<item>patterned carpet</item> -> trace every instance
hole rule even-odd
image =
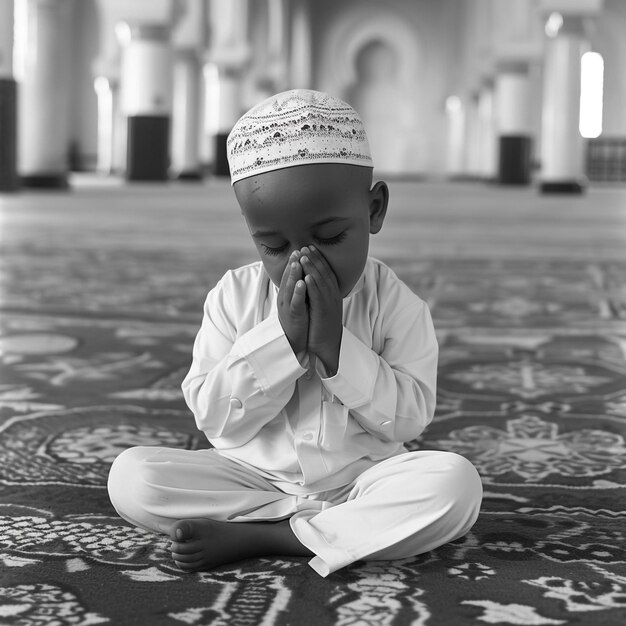
[[[110,461],[124,448],[140,443],[195,448],[206,446],[182,400],[179,386],[187,367],[205,293],[227,267],[241,263],[237,252],[215,259],[151,248],[60,248],[36,239],[3,246],[0,278],[3,292],[0,337],[0,562],[0,623],[8,625],[98,624],[287,625],[460,625],[477,623],[527,625],[590,624],[618,626],[626,617],[626,262],[529,259],[384,259],[431,304],[441,345],[438,410],[433,424],[411,448],[454,450],[470,458],[482,474],[486,496],[479,521],[467,537],[418,558],[397,562],[359,563],[321,580],[301,558],[251,560],[203,574],[182,575],[169,560],[166,541],[125,525],[111,509],[104,486]]]

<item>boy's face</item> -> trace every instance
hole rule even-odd
[[[386,210],[388,195],[386,184],[381,182],[371,188],[371,168],[339,164],[310,164],[281,169],[246,178],[235,183],[234,190],[251,234],[265,268],[273,283],[279,287],[290,253],[312,243],[321,252],[335,273],[342,298],[350,292],[362,274],[368,254],[370,234],[380,231]]]

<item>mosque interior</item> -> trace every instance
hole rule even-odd
[[[591,181],[626,181],[626,78],[622,70],[626,52],[626,5],[620,0],[393,0],[383,3],[372,0],[134,0],[3,0],[0,36],[0,92],[3,104],[0,189],[9,190],[19,187],[66,185],[71,171],[91,171],[132,180],[194,179],[228,174],[223,142],[234,122],[248,108],[273,93],[292,88],[314,88],[348,100],[360,113],[367,128],[377,169],[386,175],[447,179],[469,178],[576,191]]]
[[[229,624],[278,626],[452,624],[623,624],[626,586],[626,1],[615,0],[0,0],[0,622],[10,624]],[[208,445],[183,400],[180,384],[187,371],[207,292],[226,271],[258,259],[230,186],[225,139],[241,113],[270,94],[294,87],[328,91],[357,108],[370,137],[376,177],[390,184],[390,205],[383,229],[371,239],[370,253],[387,264],[430,306],[440,346],[437,407],[433,423],[408,449],[449,449],[470,458],[483,479],[484,499],[478,521],[466,537],[415,558],[392,562],[359,562],[322,580],[301,557],[252,559],[198,574],[182,574],[171,561],[166,540],[121,521],[109,502],[105,485],[110,464],[123,449],[140,444],[203,450]]]

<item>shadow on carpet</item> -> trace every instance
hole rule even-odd
[[[447,449],[467,456],[481,472],[486,496],[479,520],[467,537],[420,557],[396,562],[358,563],[321,580],[301,558],[257,559],[203,573],[183,574],[168,560],[167,541],[126,525],[114,513],[104,488],[109,465],[120,451],[132,445],[163,445],[191,449],[207,447],[181,397],[180,383],[187,370],[205,293],[227,267],[240,264],[236,255],[210,267],[172,254],[110,254],[76,249],[66,254],[42,249],[8,250],[0,334],[2,369],[0,397],[0,623],[8,625],[96,624],[295,625],[515,624],[519,625],[622,624],[626,613],[626,442],[626,329],[624,265],[555,261],[387,261],[432,307],[441,347],[438,408],[433,424],[410,449]]]

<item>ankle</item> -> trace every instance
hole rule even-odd
[[[312,552],[300,542],[293,532],[288,519],[278,522],[241,523],[247,528],[241,530],[248,536],[245,541],[252,551],[256,551],[255,556],[315,556]]]

